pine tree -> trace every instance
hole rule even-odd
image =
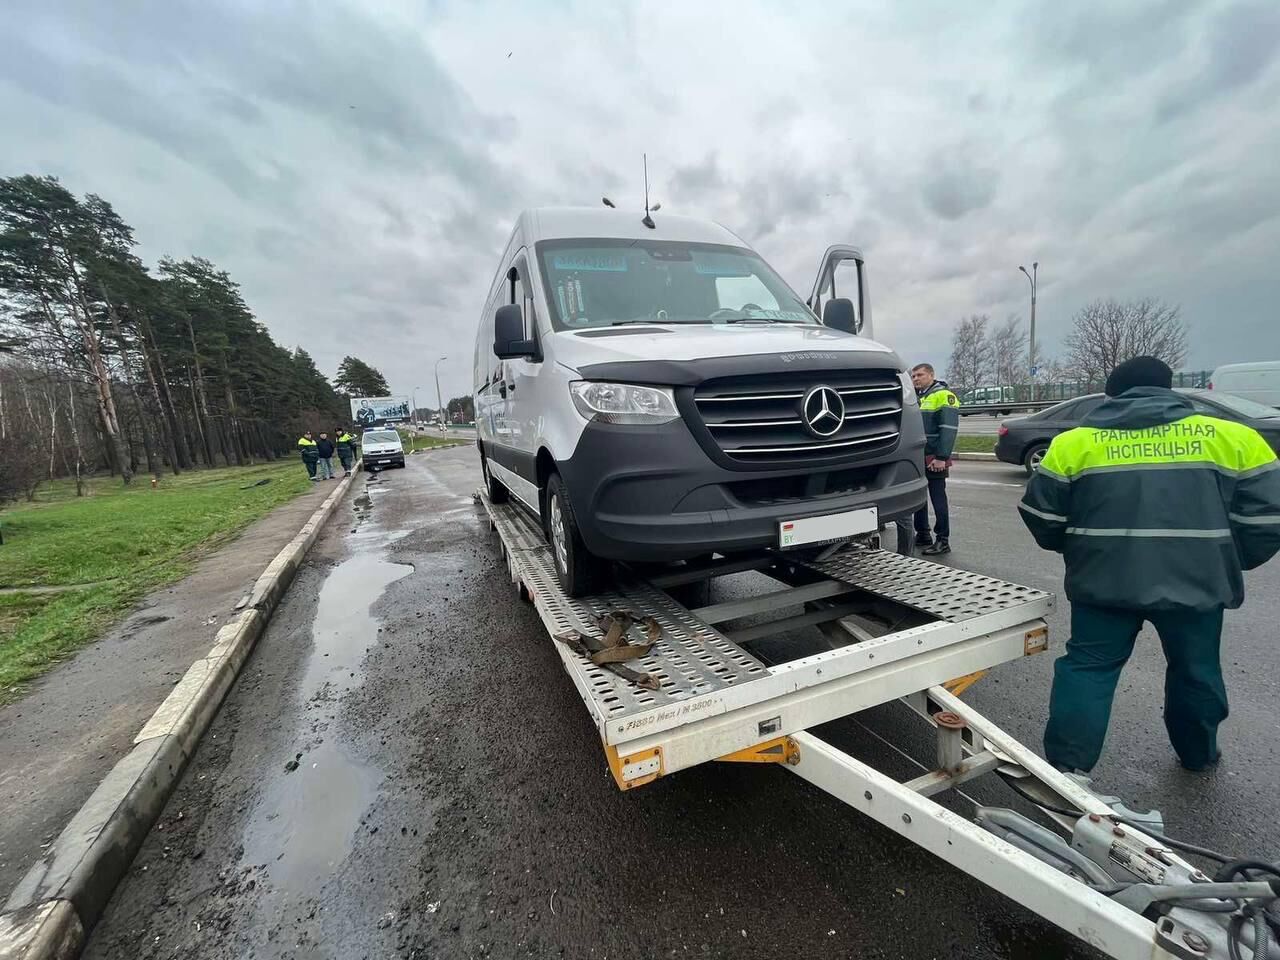
[[[334,382],[336,388],[351,397],[376,397],[389,395],[390,388],[380,371],[356,357],[346,356],[339,365],[338,374]]]

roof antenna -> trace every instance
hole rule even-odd
[[[602,203],[607,207],[611,208],[615,208],[615,204],[607,197],[602,197]]]
[[[647,172],[647,154],[643,154],[644,172],[645,204],[645,215],[642,220],[642,224],[651,229],[656,229],[656,225],[653,220],[650,214],[649,195],[649,190]]]

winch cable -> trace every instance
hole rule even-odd
[[[1273,933],[1280,943],[1280,898],[1265,905],[1238,901],[1181,901],[1182,907],[1203,912],[1236,912],[1228,926],[1228,947],[1231,960],[1244,960],[1241,947],[1250,949],[1255,960],[1265,960],[1271,948]],[[1261,879],[1261,874],[1269,874],[1280,880],[1280,863],[1272,864],[1257,859],[1235,859],[1208,848],[1173,838],[1139,821],[1113,813],[1114,819],[1144,833],[1174,849],[1223,864],[1214,875],[1214,882],[1231,882],[1237,879],[1250,880]],[[1002,773],[1001,777],[1011,789],[1024,799],[1043,810],[1063,816],[1079,818],[1084,815],[1082,811],[1052,805],[1034,797],[1012,778]],[[1132,885],[1123,881],[1108,887],[1090,884],[1098,892],[1111,896]],[[1252,922],[1254,939],[1252,948],[1242,939],[1246,922]]]
[[[1233,858],[1208,848],[1171,837],[1138,820],[1112,813],[1111,817],[1117,821],[1125,824],[1167,844],[1172,848],[1224,864],[1233,863]],[[1017,781],[1001,773],[1002,778],[1013,790],[1030,803],[1047,811],[1064,816],[1078,818],[1084,815],[1081,811],[1054,806],[1038,799],[1023,789]]]
[[[1240,947],[1248,947],[1243,938],[1244,923],[1252,919],[1255,944],[1263,943],[1263,949],[1253,951],[1254,960],[1265,960],[1271,941],[1271,926],[1280,940],[1280,915],[1275,912],[1278,901],[1272,901],[1267,907],[1235,901],[1205,901],[1190,899],[1183,901],[1173,901],[1186,908],[1205,913],[1235,913],[1228,926],[1228,944],[1231,960],[1244,960]],[[1114,819],[1138,830],[1171,847],[1224,865],[1214,876],[1215,881],[1228,882],[1240,877],[1247,880],[1256,879],[1250,872],[1272,873],[1280,879],[1280,864],[1272,865],[1263,861],[1234,859],[1208,848],[1170,837],[1142,822],[1112,813]],[[1065,817],[1078,818],[1085,815],[1082,811],[1052,805],[1038,799],[1022,788],[1015,779],[1001,773],[1001,779],[1021,797],[1036,807]],[[924,772],[928,767],[857,719],[849,718],[853,724],[911,764]],[[1132,886],[1134,882],[1119,881],[1106,885],[1081,881],[1102,895],[1113,896]],[[955,787],[953,791],[977,808],[981,804],[964,792]]]

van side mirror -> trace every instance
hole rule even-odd
[[[537,341],[525,339],[524,332],[524,322],[521,306],[517,304],[509,304],[498,308],[495,313],[494,332],[494,353],[500,359],[511,359],[537,356]]]
[[[833,298],[826,303],[823,310],[823,324],[828,327],[854,334],[858,333],[858,327],[853,302],[847,298]]]

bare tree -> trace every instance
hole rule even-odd
[[[1067,365],[1081,380],[1102,381],[1120,362],[1142,355],[1156,356],[1175,370],[1184,362],[1187,352],[1187,327],[1180,314],[1180,307],[1167,304],[1152,297],[1128,301],[1098,300],[1086,305],[1073,319],[1073,328],[1064,341],[1068,352]]]
[[[1027,334],[1020,316],[1010,315],[1004,322],[995,328],[991,335],[991,341],[996,383],[1001,386],[1019,385],[1027,382],[1029,375],[1029,358],[1027,352]]]
[[[960,320],[953,334],[952,352],[948,366],[948,382],[954,391],[967,391],[982,385],[990,378],[993,366],[994,352],[988,329],[990,322],[989,315],[970,315]]]

